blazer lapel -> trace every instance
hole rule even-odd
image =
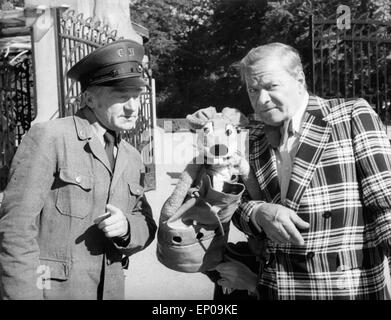
[[[279,203],[281,198],[280,191],[279,181],[277,171],[275,154],[266,138],[265,134],[262,133],[252,141],[251,146],[251,151],[249,155],[250,164],[257,178],[260,188],[264,195],[267,202],[275,203]]]
[[[320,98],[311,96],[307,110],[304,116],[300,140],[297,152],[294,161],[290,182],[287,193],[285,205],[295,211],[297,211],[299,207],[301,199],[314,174],[323,152],[330,138],[331,126],[325,118],[324,110],[322,110],[321,105]]]

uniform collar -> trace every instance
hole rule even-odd
[[[91,123],[95,122],[95,117],[93,113],[88,107],[84,107],[84,108],[79,109],[74,116],[74,118],[75,126],[78,137],[80,140],[84,140],[91,139],[93,135],[93,130],[92,132]]]
[[[91,139],[94,134],[100,138],[98,139],[103,141],[103,136],[107,129],[100,124],[97,120],[95,115],[92,110],[88,107],[83,107],[77,111],[74,117],[75,125],[77,134],[80,140],[84,140]],[[120,136],[118,133],[116,137],[118,144],[120,140]]]

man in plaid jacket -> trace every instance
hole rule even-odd
[[[391,147],[380,119],[367,102],[362,99],[349,100],[339,99],[326,100],[308,93],[300,57],[294,48],[280,43],[273,43],[252,49],[241,62],[241,69],[251,103],[260,124],[250,132],[250,165],[258,181],[262,200],[252,200],[250,191],[245,194],[233,220],[236,226],[249,235],[266,234],[268,260],[258,282],[261,299],[384,299],[385,292],[384,259],[390,254],[391,236]]]

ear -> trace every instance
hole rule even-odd
[[[222,114],[228,119],[229,119],[231,123],[235,126],[245,126],[249,124],[249,122],[248,118],[237,109],[235,108],[231,108],[227,107],[222,110]]]
[[[187,115],[186,118],[188,122],[190,130],[194,132],[198,129],[200,129],[211,119],[217,114],[216,109],[213,107],[209,107],[207,108],[201,109],[190,115]]]
[[[97,102],[97,100],[94,94],[88,90],[87,90],[83,92],[81,97],[82,99],[82,105],[90,107],[92,109],[96,108]]]
[[[300,83],[302,87],[300,88],[306,89],[306,81],[304,72],[302,70],[298,70],[300,71],[297,71],[297,81]]]

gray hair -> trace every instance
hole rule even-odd
[[[100,94],[102,94],[102,89],[103,91],[105,87],[99,86],[90,86],[82,90],[80,97],[80,108],[82,108],[88,106],[85,99],[85,94],[88,90],[88,92],[97,96]]]
[[[299,52],[291,46],[281,43],[276,42],[263,45],[259,46],[250,50],[246,56],[239,62],[239,68],[242,80],[245,81],[245,75],[251,73],[257,73],[257,69],[261,61],[271,58],[276,58],[280,59],[281,63],[284,67],[287,72],[295,78],[299,72],[303,72],[303,68]]]

